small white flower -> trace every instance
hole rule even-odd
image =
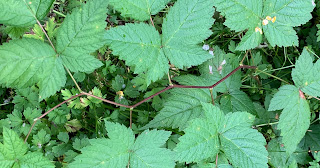
[[[264,25],[266,25],[270,22],[266,19],[264,19],[262,23]]]
[[[24,123],[23,122],[22,127],[25,127],[26,124]]]
[[[210,49],[209,45],[205,44],[204,44],[202,48],[204,48],[202,49],[208,51]]]
[[[37,144],[38,148],[42,148],[42,144],[40,143]]]
[[[122,86],[123,90],[126,86],[124,83]]]
[[[213,74],[212,70],[213,68],[210,64],[209,67],[209,73],[212,74]]]
[[[224,59],[221,63],[217,70],[218,70],[220,75],[222,74],[223,65],[227,64],[226,63],[226,60]]]
[[[316,6],[315,1],[313,0],[311,0],[313,6]]]
[[[226,64],[226,60],[224,59],[220,65],[221,65],[221,66]]]
[[[209,54],[213,56],[214,56],[213,50],[212,52],[210,49]]]

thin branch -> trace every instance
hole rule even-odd
[[[85,94],[83,93],[79,93],[81,94],[78,94],[74,96],[73,96],[70,98],[62,102],[49,110],[37,118],[35,118],[33,123],[26,137],[24,142],[26,142],[34,126],[35,126],[36,122],[44,117],[52,111],[64,104],[71,100],[72,100]]]
[[[132,130],[132,114],[133,108],[130,108],[130,127]]]
[[[151,14],[150,16],[150,20],[153,26],[154,27],[155,27]]]
[[[81,88],[80,88],[78,84],[69,70],[66,66],[64,66],[69,75],[73,81],[80,93],[83,92]]]
[[[247,50],[243,58],[240,63],[240,66],[244,64],[243,63],[248,54],[250,50]]]
[[[213,88],[211,88],[209,89],[210,93],[213,106],[214,104],[215,106],[213,93]]]

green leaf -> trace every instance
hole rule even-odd
[[[319,42],[320,40],[320,24],[317,24],[317,26],[318,30],[316,35],[317,37],[317,42]]]
[[[245,113],[241,114],[248,120],[246,122],[242,120],[241,121],[242,117],[238,117],[240,113],[228,113],[225,120],[224,124],[219,128],[221,128],[220,133],[221,148],[224,152],[231,163],[236,167],[248,167],[246,168],[256,167],[258,168],[267,167],[268,157],[267,159],[268,154],[265,148],[266,141],[263,136],[256,130],[252,129],[248,126],[252,125],[248,123],[253,123],[254,118],[251,114]],[[247,123],[247,124],[242,124],[242,122]]]
[[[60,132],[57,137],[57,138],[65,143],[68,143],[69,139],[69,136],[67,132]]]
[[[30,108],[37,108],[40,106],[39,101],[39,97],[37,91],[38,90],[34,87],[32,88],[30,88],[20,89],[15,92],[17,92],[15,97],[14,97],[12,102],[15,104],[14,108],[20,111],[23,111],[23,109]]]
[[[285,151],[284,147],[281,144],[281,139],[277,138],[278,139],[272,139],[268,144],[268,151],[270,159],[269,160],[269,164],[274,167],[289,167],[290,164],[292,164],[292,162],[296,162],[294,157],[291,156],[293,155],[288,155]]]
[[[196,162],[210,158],[214,158],[221,149],[234,167],[267,167],[268,157],[267,159],[268,154],[265,148],[266,141],[261,133],[251,128],[252,124],[254,120],[254,116],[246,112],[229,113],[225,116],[223,112],[211,104],[206,103],[202,103],[203,108],[205,115],[203,118],[199,118],[192,121],[185,131],[185,135],[179,138],[180,141],[175,149],[177,153],[177,161]]]
[[[150,19],[150,15],[154,15],[164,8],[167,3],[171,1],[169,0],[145,0],[141,1],[125,0],[110,0],[110,5],[116,10],[120,12],[123,17],[128,17],[132,18],[136,20],[143,21]]]
[[[21,158],[28,150],[28,148],[27,146],[20,138],[15,132],[10,129],[4,127],[3,130],[3,151],[1,151],[5,158],[9,160],[13,160],[17,158]]]
[[[137,74],[146,74],[146,79],[145,83],[149,85],[151,81],[155,81],[163,77],[167,73],[169,68],[168,61],[165,56],[162,50],[160,49],[161,45],[161,41],[159,33],[152,26],[142,23],[138,24],[127,24],[124,26],[120,26],[111,29],[106,33],[105,38],[107,41],[107,43],[113,51],[113,55],[119,55],[119,58],[125,60],[127,65],[131,66],[135,66],[134,72]]]
[[[20,166],[23,167],[28,167],[45,168],[53,168],[55,167],[51,161],[45,157],[44,157],[42,153],[34,152],[30,153],[29,153],[22,157],[20,161],[21,162]]]
[[[41,129],[37,134],[33,135],[33,139],[32,141],[34,145],[36,145],[40,148],[42,148],[42,144],[43,145],[49,142],[51,138],[50,134],[47,134],[45,130],[43,129]]]
[[[0,0],[0,23],[3,24],[11,26],[18,26],[20,27],[34,25],[36,22],[35,16],[38,20],[40,20],[47,15],[54,1],[55,0],[49,0],[45,1],[39,0],[18,0],[20,1],[12,0]]]
[[[56,124],[63,124],[67,122],[67,116],[69,113],[69,111],[65,110],[56,109],[54,110],[48,114],[49,120],[50,121],[51,121]]]
[[[274,17],[272,16],[277,16],[277,18],[276,22],[279,22],[280,24],[289,26],[294,27],[304,24],[312,18],[311,12],[313,11],[314,7],[310,1],[290,0],[276,1],[278,0],[268,0],[264,1],[264,12],[263,12],[265,16],[269,16]]]
[[[164,101],[164,107],[154,119],[152,120],[144,127],[141,129],[152,128],[167,127],[178,128],[182,130],[187,126],[187,122],[200,116],[204,114],[203,113],[201,102],[212,102],[211,98],[210,93],[208,89],[184,89],[178,88],[170,90],[170,95]],[[181,84],[190,85],[199,85],[206,86],[208,82],[207,79],[190,75],[186,75],[174,79]]]
[[[263,37],[262,34],[261,35],[259,31],[252,30],[254,29],[249,29],[245,35],[241,40],[241,41],[236,48],[236,50],[248,50],[254,48],[256,48],[261,42]]]
[[[320,74],[318,73],[320,69],[320,61],[317,61],[314,65],[313,62],[314,58],[313,57],[307,50],[305,47],[299,59],[296,62],[295,67],[292,71],[292,78],[296,86],[300,88],[303,92],[309,95],[316,97],[320,96]]]
[[[108,1],[104,0],[92,0],[84,4],[82,4],[80,8],[76,9],[69,15],[66,18],[59,29],[57,33],[57,51],[60,55],[62,61],[67,68],[74,72],[91,72],[96,69],[104,65],[98,60],[89,54],[103,46],[103,36],[105,32],[106,22],[105,23],[106,14],[106,10]]]
[[[305,149],[309,149],[309,147],[311,151],[319,151],[320,149],[320,125],[318,124],[314,125],[311,125],[307,132],[306,133],[304,138],[300,142],[304,148]]]
[[[246,50],[254,48],[258,46],[262,40],[261,34],[264,33],[268,41],[272,47],[278,46],[281,47],[296,46],[299,44],[298,37],[293,27],[299,26],[307,22],[312,18],[311,13],[315,6],[310,1],[290,0],[276,1],[278,0],[264,0],[266,1],[258,0],[233,0],[229,1],[225,0],[217,0],[213,2],[217,8],[226,18],[225,25],[238,32],[248,29],[246,34],[238,46],[236,50]]]
[[[281,131],[282,140],[286,149],[286,151],[290,154],[295,151],[298,144],[304,136],[310,124],[310,110],[308,102],[300,96],[300,90],[294,86],[290,85],[286,85],[282,86],[271,101],[269,108],[269,111],[279,110],[283,109],[282,113],[281,113],[279,122],[278,127]]]
[[[242,111],[246,111],[252,114],[256,114],[257,113],[254,106],[253,102],[251,100],[245,92],[239,90],[237,91],[235,90],[224,96],[223,95],[220,101],[222,110],[226,112],[231,111],[231,112]]]
[[[268,40],[268,41],[272,47],[275,47],[276,45],[280,47],[294,46],[298,46],[299,43],[297,34],[293,28],[288,26],[282,25],[279,23],[277,22],[273,24],[271,23],[263,27],[263,30]]]
[[[163,27],[162,44],[165,54],[172,64],[181,69],[184,67],[188,67],[198,65],[211,58],[211,55],[207,52],[203,50],[197,45],[210,36],[212,33],[210,29],[214,21],[212,17],[214,10],[212,7],[212,2],[205,0],[186,0],[188,1],[178,0],[175,4],[170,10],[163,23]]]
[[[128,66],[135,66],[134,72],[139,75],[135,83],[139,82],[143,85],[142,81],[144,80],[148,87],[153,80],[153,82],[163,77],[168,71],[169,66],[168,65],[169,62],[179,68],[189,67],[191,66],[198,65],[211,58],[211,55],[201,49],[198,45],[200,43],[211,35],[212,33],[210,29],[214,21],[212,17],[214,11],[211,5],[210,1],[202,0],[186,0],[188,1],[178,0],[168,14],[163,23],[162,38],[160,38],[159,32],[156,31],[154,27],[143,23],[137,24],[128,24],[114,28],[111,28],[105,35],[106,42],[113,51],[113,55],[119,55],[119,58],[125,60]],[[142,1],[138,3],[143,3]]]
[[[7,87],[25,88],[26,87],[31,86],[36,83],[38,83],[40,90],[40,98],[41,100],[50,96],[56,93],[59,89],[65,85],[66,79],[65,72],[60,59],[56,57],[54,50],[48,45],[38,40],[25,38],[20,40],[13,40],[0,46],[0,83]]]
[[[91,145],[86,147],[81,150],[82,154],[75,157],[75,161],[68,165],[72,168],[74,167],[81,168],[88,167],[88,168],[93,166],[98,167],[111,167],[118,168],[127,167],[130,158],[130,166],[134,168],[147,167],[174,167],[174,162],[173,155],[171,151],[160,147],[164,145],[171,133],[166,131],[159,131],[155,130],[151,131],[147,130],[142,133],[136,140],[134,134],[131,129],[117,123],[112,123],[107,121],[105,122],[108,133],[109,139],[93,139],[89,141]]]
[[[222,121],[224,120],[224,115],[222,111],[215,107],[209,104],[202,103],[203,109],[205,114],[205,118],[197,119],[193,120],[190,124],[184,131],[185,135],[179,138],[179,142],[174,150],[178,153],[176,159],[180,162],[188,162],[186,163],[194,162],[198,162],[204,159],[215,156],[219,152],[220,146],[218,135],[218,130]]]
[[[124,81],[123,77],[122,77],[118,75],[117,75],[113,81],[112,82],[112,88],[117,92],[123,90]]]
[[[146,130],[140,134],[137,138],[132,148],[133,152],[130,156],[130,165],[134,168],[147,168],[152,167],[157,168],[166,167],[170,168],[171,167],[175,167],[174,157],[174,153],[171,151],[165,148],[161,148],[166,142],[171,134],[172,133],[168,131],[158,130]]]
[[[262,11],[263,1],[259,0],[215,0],[214,2],[214,6],[216,7],[219,12],[220,10],[224,16],[225,14],[226,20],[224,24],[233,30],[238,31],[242,31],[249,28],[254,28],[258,26],[260,22],[260,18],[262,18]]]

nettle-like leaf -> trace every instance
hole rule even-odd
[[[135,66],[135,73],[145,78],[145,82],[148,86],[153,81],[157,80],[164,76],[168,71],[169,66],[168,63],[169,61],[177,67],[180,68],[198,65],[209,59],[211,56],[207,52],[202,50],[198,44],[207,38],[211,35],[210,27],[214,21],[212,17],[214,11],[211,4],[211,1],[203,0],[186,0],[188,1],[178,0],[172,8],[164,20],[162,34],[161,38],[158,31],[153,27],[144,23],[134,24],[128,24],[110,29],[105,36],[106,42],[113,51],[113,55],[119,55],[119,58],[125,60],[127,65],[131,66]]]
[[[24,38],[20,40],[13,40],[0,46],[0,84],[6,87],[23,88],[31,86],[35,84],[39,86],[40,101],[54,94],[64,86],[66,82],[66,77],[64,67],[65,66],[73,71],[78,71],[87,72],[92,71],[102,65],[102,63],[88,54],[99,48],[103,45],[101,38],[104,32],[105,24],[104,20],[106,15],[105,16],[106,1],[98,0],[93,0],[83,5],[82,4],[81,9],[75,10],[63,23],[57,35],[57,48],[58,54],[47,44],[39,40]]]
[[[162,147],[168,139],[171,134],[171,132],[159,130],[147,130],[143,132],[135,139],[135,136],[131,129],[117,123],[113,123],[106,121],[106,127],[108,134],[109,139],[93,139],[89,141],[91,145],[81,149],[82,153],[76,157],[74,162],[69,165],[70,168],[76,167],[74,168],[105,167],[110,167],[119,168],[126,167],[129,163],[130,167],[136,168],[153,167],[155,168],[160,167],[175,167],[173,152],[167,149]]]
[[[199,117],[199,116],[203,115],[201,102],[212,102],[210,94],[209,89],[188,89],[176,88],[170,91],[170,96],[164,100],[164,107],[154,119],[150,121],[147,125],[142,128],[144,129],[149,128],[170,127],[174,128],[178,128],[182,131],[187,125],[188,121]],[[190,85],[200,85],[205,86],[210,84],[207,79],[190,75],[185,75],[187,76],[182,76],[174,79],[181,84]]]
[[[246,34],[236,49],[239,50],[248,50],[256,47],[262,42],[262,34],[265,34],[268,41],[273,47],[276,46],[285,47],[295,45],[293,46],[298,46],[298,37],[293,27],[299,26],[304,24],[312,18],[311,13],[315,7],[312,3],[312,1],[290,0],[277,1],[277,0],[230,0],[218,0],[213,3],[221,13],[226,17],[226,21],[224,24],[233,30],[240,31],[248,30]]]
[[[165,7],[166,4],[170,2],[170,0],[122,0],[110,0],[110,5],[116,10],[120,12],[121,12],[121,16],[125,17],[129,17],[140,21],[145,21],[149,19],[151,15],[155,15],[156,14]]]
[[[17,168],[24,167],[50,168],[54,168],[55,167],[51,161],[50,161],[42,155],[42,153],[35,152],[31,152],[27,153],[28,149],[28,148],[27,144],[23,142],[15,132],[10,129],[4,127],[3,130],[3,143],[4,144],[0,143],[0,167],[5,168],[9,168],[13,167]]]
[[[152,128],[167,127],[178,128],[182,130],[187,126],[187,122],[204,114],[203,113],[201,102],[212,102],[212,101],[209,89],[186,89],[176,88],[170,91],[170,96],[164,99],[164,107],[155,118],[141,129]],[[229,73],[234,69],[234,63],[236,60],[234,55],[228,55],[218,47],[214,47],[214,53],[215,57],[207,61],[199,66],[201,76],[186,75],[174,78],[174,80],[183,85],[208,86],[218,81]],[[222,110],[226,112],[247,111],[253,114],[257,114],[253,104],[248,95],[241,91],[240,92],[241,82],[241,72],[237,72],[213,89],[214,99],[216,96],[216,92],[220,92],[226,94],[221,98],[220,103]]]
[[[40,0],[0,0],[0,23],[3,24],[10,26],[16,26],[21,27],[28,26],[32,25],[36,23],[36,19],[40,20],[47,15],[54,1],[55,0],[48,0],[44,1]]]
[[[72,71],[75,72],[91,72],[96,69],[104,65],[98,60],[89,54],[98,49],[104,45],[103,38],[105,31],[106,24],[105,20],[106,16],[106,8],[109,1],[103,0],[92,0],[85,4],[82,4],[80,8],[75,9],[70,15],[68,15],[62,24],[57,33],[57,50],[64,65]]]
[[[262,134],[255,130],[250,128],[254,120],[254,116],[248,113],[244,112],[228,113],[226,116],[219,108],[207,103],[202,103],[204,113],[204,117],[193,120],[185,130],[185,135],[179,138],[180,141],[175,149],[177,155],[176,159],[180,162],[197,162],[209,158],[214,157],[222,150],[234,167],[245,167],[249,168],[256,167],[267,167],[268,157],[267,159],[268,154],[264,146],[266,142]]]
[[[305,48],[302,53],[298,60],[296,62],[295,67],[292,71],[292,78],[296,86],[300,89],[305,93],[311,96],[318,97],[320,96],[320,74],[318,73],[320,70],[320,63],[319,59],[315,64],[313,64],[314,58],[307,50],[307,48]]]
[[[58,90],[65,85],[66,78],[64,69],[61,60],[50,46],[38,40],[24,38],[20,40],[13,40],[8,43],[4,43],[0,48],[0,84],[1,84],[7,87],[13,87],[22,88],[30,86],[37,83],[39,87],[39,92],[41,99],[48,97],[53,94]]]
[[[297,61],[295,67],[292,71],[292,77],[295,85],[288,85],[282,86],[272,99],[269,107],[269,111],[282,110],[278,127],[281,131],[282,140],[289,154],[293,153],[298,144],[304,136],[310,124],[310,118],[311,114],[309,105],[305,97],[304,93],[313,96],[319,96],[319,88],[320,84],[318,72],[320,68],[320,60],[313,64],[313,56],[304,48],[303,52]]]

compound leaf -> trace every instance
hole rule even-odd
[[[29,153],[22,157],[20,161],[21,162],[20,165],[22,167],[28,167],[45,168],[53,168],[55,167],[50,160],[43,156],[43,154],[38,152],[31,152],[33,153]]]
[[[143,0],[139,1],[135,0],[110,0],[110,5],[116,10],[120,12],[123,17],[128,17],[141,21],[145,21],[149,19],[150,19],[150,15],[153,15],[157,14],[160,10],[164,8],[166,4],[170,2],[170,0]]]
[[[40,98],[41,100],[48,97],[52,95],[62,87],[63,87],[66,81],[65,71],[64,70],[60,58],[57,58],[55,52],[49,45],[44,43],[39,40],[24,38],[20,40],[13,40],[0,46],[0,83],[7,87],[11,87],[22,88],[26,87],[31,86],[36,83],[39,85],[40,91]]]
[[[161,48],[161,40],[159,34],[154,27],[143,23],[138,24],[128,24],[111,29],[106,33],[105,38],[107,41],[107,43],[113,51],[113,55],[119,55],[119,58],[125,60],[127,65],[131,66],[135,66],[135,74],[146,74],[146,83],[149,85],[151,81],[155,81],[161,78],[167,73],[169,68],[168,61],[165,56]]]
[[[105,23],[106,14],[106,10],[108,1],[104,0],[91,0],[85,4],[81,4],[80,8],[76,9],[69,15],[66,18],[59,29],[57,33],[57,50],[65,66],[74,72],[90,72],[104,65],[98,60],[89,54],[103,46],[103,36],[105,32],[106,22]]]
[[[35,17],[39,20],[40,20],[47,15],[54,1],[55,0],[48,0],[44,1],[40,0],[18,0],[20,1],[14,0],[0,0],[0,23],[3,24],[11,26],[17,26],[21,27],[28,26],[32,25],[36,23],[36,21]]]
[[[254,28],[258,26],[260,22],[260,18],[262,18],[262,12],[263,2],[260,0],[215,0],[214,2],[214,6],[216,6],[218,11],[221,11],[224,16],[225,14],[226,20],[224,24],[233,30],[238,31],[242,31],[249,28]]]
[[[294,152],[298,144],[304,136],[310,124],[310,109],[308,103],[300,94],[304,94],[296,87],[291,85],[286,85],[281,87],[272,100],[269,106],[269,111],[278,110],[284,109],[281,114],[278,127],[281,131],[282,140],[287,151],[290,154]]]
[[[173,153],[169,150],[160,147],[164,145],[171,133],[167,131],[159,131],[155,130],[151,131],[147,130],[142,133],[136,140],[134,134],[131,129],[117,123],[112,123],[105,120],[106,127],[108,134],[109,139],[93,139],[89,141],[91,145],[81,149],[82,154],[75,157],[75,161],[68,166],[72,168],[75,167],[79,168],[100,167],[112,167],[119,168],[126,167],[127,164],[130,158],[130,166],[134,168],[147,167],[174,167]]]
[[[170,10],[170,11],[164,20],[163,27],[162,45],[164,50],[165,54],[172,64],[179,68],[188,67],[195,65],[198,65],[211,58],[210,54],[209,54],[203,50],[197,45],[210,36],[212,33],[210,29],[214,21],[212,17],[214,10],[212,7],[212,2],[205,0],[189,0],[185,1],[179,0],[175,4]]]

